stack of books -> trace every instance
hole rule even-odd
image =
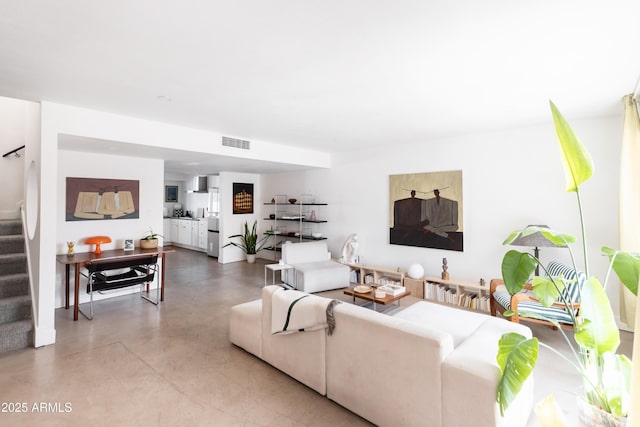
[[[386,285],[388,284],[401,286],[401,282],[395,279],[384,276],[383,276],[378,279],[378,284],[381,285]]]
[[[406,290],[403,286],[395,284],[386,284],[378,287],[377,289],[385,292],[387,295],[394,296],[400,295],[406,292]]]

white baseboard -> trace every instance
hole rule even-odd
[[[34,331],[34,347],[38,348],[47,345],[54,344],[56,340],[56,329],[48,329],[37,327]]]
[[[616,317],[616,322],[619,330],[629,332],[634,332],[633,328],[628,325],[624,322],[617,316]]]
[[[15,209],[17,210],[0,210],[0,220],[2,220],[19,219],[20,217],[19,210]]]

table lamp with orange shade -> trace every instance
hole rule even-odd
[[[88,244],[95,244],[96,246],[95,250],[94,251],[95,254],[100,254],[102,251],[100,245],[104,243],[111,243],[111,240],[109,236],[92,236],[94,237],[89,237],[85,239],[85,243]]]

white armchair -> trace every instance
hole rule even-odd
[[[348,287],[350,282],[350,268],[346,265],[342,264],[330,259],[326,241],[303,243],[291,243],[282,245],[282,258],[283,262],[294,267],[294,271],[285,271],[283,275],[283,282],[295,287],[299,290],[310,293]]]

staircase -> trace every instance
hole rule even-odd
[[[29,293],[29,280],[27,270],[27,258],[25,252],[25,241],[22,231],[22,224],[20,220],[0,220],[0,353],[12,351],[33,345],[33,327],[31,301]]]

